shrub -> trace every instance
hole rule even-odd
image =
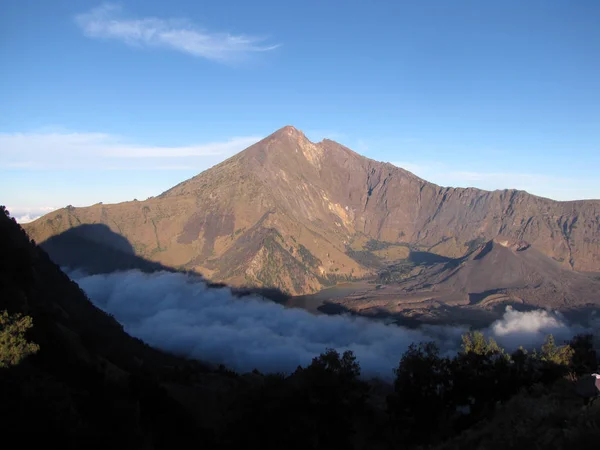
[[[32,326],[32,318],[27,316],[22,316],[19,314],[11,315],[5,310],[0,316],[0,368],[5,368],[19,364],[24,359],[28,356],[36,353],[40,349],[37,344],[26,341],[25,334]]]

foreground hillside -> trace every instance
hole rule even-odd
[[[311,142],[294,127],[285,127],[233,157],[153,198],[112,205],[99,204],[83,208],[67,207],[51,213],[25,226],[29,234],[40,243],[69,229],[84,224],[103,224],[124,238],[135,255],[170,267],[197,271],[214,280],[235,284],[274,287],[293,294],[313,292],[336,281],[362,277],[374,272],[373,262],[383,259],[376,252],[390,245],[454,258],[464,256],[481,244],[502,235],[509,239],[527,241],[534,248],[567,268],[582,271],[600,271],[600,201],[558,202],[513,190],[488,192],[476,189],[456,189],[437,186],[393,165],[370,160],[333,141]]]
[[[95,308],[81,291],[1,208],[0,221],[0,349],[0,430],[5,439],[27,448],[39,445],[68,449],[95,448],[159,449],[184,447],[226,449],[249,447],[268,449],[340,449],[485,448],[530,448],[542,443],[544,448],[593,448],[600,437],[600,404],[586,409],[567,378],[591,372],[599,363],[589,337],[579,337],[569,345],[557,346],[550,337],[539,353],[518,351],[510,355],[477,332],[464,335],[462,352],[452,358],[443,357],[433,343],[411,346],[400,361],[394,385],[360,379],[360,362],[349,352],[328,351],[289,375],[263,375],[257,372],[241,376],[222,368],[216,369],[159,352],[128,336],[114,319]]]
[[[204,366],[196,362],[188,362],[153,349],[126,334],[119,323],[92,305],[82,290],[63,273],[42,250],[29,240],[25,232],[5,214],[5,209],[1,206],[0,217],[0,313],[5,312],[0,331],[5,331],[12,321],[6,319],[22,316],[31,318],[34,326],[24,334],[38,350],[14,367],[3,359],[0,369],[0,428],[5,439],[31,449],[38,444],[66,448],[165,448],[167,443],[177,445],[202,436],[201,430],[193,429],[191,418],[180,405],[168,396],[156,379],[171,379],[175,367],[186,367],[201,372],[207,371]],[[3,358],[15,341],[14,337],[9,340],[3,335],[0,344]]]

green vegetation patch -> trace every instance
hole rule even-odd
[[[310,267],[315,268],[322,265],[322,261],[318,258],[313,255],[306,247],[299,243],[298,248],[298,252],[303,262]]]
[[[315,267],[321,264],[321,261],[313,255],[304,246],[300,245],[299,252],[303,260],[301,263],[282,247],[283,239],[279,233],[273,230],[270,235],[266,237],[263,244],[266,252],[262,267],[255,277],[265,286],[276,287],[289,294],[285,281],[286,275],[290,278],[293,288],[298,292],[302,291],[305,286],[308,277],[315,276],[310,272],[310,267]]]
[[[28,356],[37,353],[39,346],[32,342],[27,341],[25,334],[33,325],[33,321],[31,317],[18,314],[10,315],[7,311],[3,311],[0,315],[0,369],[17,365]]]
[[[415,266],[415,264],[407,261],[389,266],[377,273],[377,283],[388,284],[398,283],[407,279],[410,275],[410,273]]]
[[[468,253],[470,253],[476,250],[480,247],[486,242],[486,238],[481,236],[480,236],[465,243],[468,249]]]
[[[370,251],[358,251],[348,247],[346,249],[346,253],[349,257],[353,259],[361,265],[367,268],[371,268],[376,269],[383,267],[383,263],[382,259],[375,255]]]
[[[374,239],[370,239],[365,245],[364,248],[369,251],[372,251],[383,250],[395,244],[391,243]]]

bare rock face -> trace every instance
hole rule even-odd
[[[498,244],[511,249],[515,251],[522,251],[527,249],[531,246],[529,243],[523,240],[517,240],[509,238],[505,238],[501,236],[499,236],[492,241]]]
[[[25,226],[31,237],[40,242],[81,224],[103,224],[128,240],[135,255],[172,267],[198,271],[209,278],[234,284],[275,287],[294,294],[313,292],[332,282],[367,275],[372,269],[356,256],[363,253],[348,251],[356,242],[406,245],[452,257],[464,256],[483,243],[493,239],[517,250],[532,247],[570,269],[581,271],[600,271],[600,201],[558,202],[514,190],[488,191],[440,187],[395,166],[366,158],[333,141],[311,142],[298,130],[288,125],[231,158],[151,199],[110,205],[99,204],[84,208],[66,208],[55,211]]]

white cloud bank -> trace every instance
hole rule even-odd
[[[118,5],[106,3],[75,17],[75,22],[83,31],[85,35],[91,38],[119,40],[133,47],[160,48],[174,50],[195,56],[221,62],[235,62],[245,58],[252,54],[270,51],[278,48],[279,44],[265,44],[265,38],[254,36],[210,32],[201,29],[186,19],[163,19],[154,17],[138,18],[127,18],[122,15],[122,8]]]
[[[44,215],[59,208],[50,206],[44,206],[29,208],[5,206],[10,213],[12,215],[10,216],[15,218],[17,222],[22,224],[31,222]]]
[[[361,318],[342,316],[313,315],[301,309],[289,309],[258,297],[235,298],[228,288],[210,289],[196,278],[185,275],[162,272],[149,274],[133,271],[91,276],[75,271],[69,274],[86,292],[95,305],[114,316],[124,327],[127,332],[158,348],[181,355],[214,363],[222,363],[238,371],[249,371],[256,368],[264,372],[291,372],[299,365],[305,365],[327,348],[334,348],[340,351],[351,350],[355,353],[365,375],[390,379],[403,353],[411,343],[436,340],[444,352],[453,352],[459,347],[460,335],[467,329],[456,327],[426,326],[419,330],[409,329]],[[539,347],[548,333],[554,333],[558,343],[583,329],[569,327],[561,316],[545,311],[521,312],[507,310],[505,316],[485,331],[508,349],[516,349],[519,345]]]
[[[62,169],[149,170],[182,170],[205,169],[211,165],[233,155],[260,140],[259,136],[234,137],[225,141],[183,146],[148,146],[131,142],[122,137],[103,133],[77,132],[29,132],[27,133],[0,133],[0,166],[4,168],[51,170]]]

